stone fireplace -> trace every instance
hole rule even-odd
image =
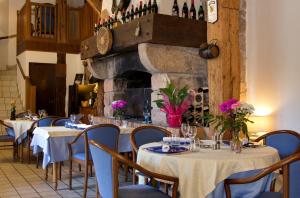
[[[112,100],[125,99],[129,101],[126,114],[133,118],[138,119],[142,117],[143,107],[144,109],[148,99],[151,111],[152,123],[159,125],[166,125],[166,115],[157,107],[153,101],[158,99],[157,91],[161,88],[165,87],[168,81],[172,81],[177,87],[182,87],[186,85],[190,88],[196,90],[201,87],[208,87],[207,72],[207,61],[199,57],[197,48],[180,47],[147,43],[143,43],[138,45],[138,50],[123,53],[103,58],[99,58],[95,57],[89,60],[88,68],[94,77],[104,80],[104,114],[107,118],[113,115],[113,111],[111,107]]]

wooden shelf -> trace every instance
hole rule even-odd
[[[189,47],[193,47],[198,48],[202,43],[207,42],[207,23],[205,22],[194,20],[181,18],[173,16],[158,14],[150,14],[134,20],[128,23],[122,25],[112,30],[113,38],[113,46],[111,52],[104,57],[109,56],[112,54],[117,54],[131,50],[136,50],[139,43],[149,43],[169,45],[176,46]],[[96,45],[97,41],[97,36],[93,36],[81,42],[81,58],[84,59],[91,58],[96,56],[101,57],[99,53]],[[140,24],[141,32],[139,36],[135,36],[136,29]]]

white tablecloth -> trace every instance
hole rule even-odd
[[[6,124],[9,126],[11,126],[14,130],[15,134],[15,138],[16,140],[20,137],[25,133],[26,133],[27,130],[30,129],[31,126],[34,121],[21,119],[13,120],[5,119],[4,122]]]
[[[33,153],[36,154],[41,151],[44,153],[43,164],[44,169],[50,163],[68,160],[68,148],[67,144],[73,140],[76,135],[83,131],[83,130],[67,128],[62,126],[56,126],[54,127],[36,127],[33,133],[34,135],[31,142],[31,146],[33,147]],[[120,128],[119,147],[119,152],[130,152],[131,148],[129,134],[134,129],[130,128]],[[76,144],[74,149],[74,153],[80,152],[84,152],[84,143],[82,137]]]
[[[213,191],[217,185],[232,174],[251,170],[264,168],[273,164],[279,160],[279,156],[277,150],[270,147],[248,148],[242,150],[242,153],[238,154],[232,152],[229,148],[223,148],[220,150],[202,149],[196,152],[189,152],[178,154],[166,155],[168,154],[159,154],[147,151],[143,147],[153,146],[157,146],[159,143],[152,143],[142,146],[139,150],[137,158],[137,163],[149,170],[158,173],[178,177],[179,179],[179,191],[182,198],[203,198]]]

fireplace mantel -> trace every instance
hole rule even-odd
[[[98,36],[96,35],[81,42],[81,58],[84,59],[95,57],[109,58],[112,56],[122,53],[126,53],[129,51],[136,50],[140,43],[149,43],[183,47],[198,48],[202,43],[207,42],[207,23],[199,20],[194,20],[159,14],[154,14],[150,14],[121,25],[111,30],[113,35],[113,45],[110,53],[104,56],[99,54],[97,47],[97,40]],[[136,36],[137,28],[138,28],[140,33]]]

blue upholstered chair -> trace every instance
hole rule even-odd
[[[28,160],[27,158],[29,164],[31,159],[30,148],[30,144],[33,136],[33,132],[36,127],[42,127],[51,126],[51,124],[53,120],[58,118],[58,116],[48,116],[43,118],[42,118],[33,122],[30,128],[30,129],[27,130],[27,135],[25,141],[27,140]],[[38,169],[38,163],[39,159],[37,154],[37,161],[36,166]],[[23,145],[21,150],[22,154],[22,163],[23,161]],[[23,142],[24,144],[24,141]]]
[[[167,130],[166,129],[155,126],[140,126],[142,127],[138,127],[133,130],[130,136],[130,139],[133,150],[132,152],[133,156],[133,160],[136,161],[136,158],[139,147],[145,144],[155,142],[159,142],[163,140],[163,137],[167,137],[171,136],[171,132],[170,132]],[[137,178],[136,180],[136,175],[134,170],[133,173],[133,182],[135,185]]]
[[[89,146],[94,163],[98,187],[97,192],[98,194],[98,190],[103,198],[168,198],[168,195],[151,186],[145,185],[131,185],[127,186],[119,187],[118,176],[119,163],[125,164],[137,170],[147,176],[163,180],[168,181],[173,184],[173,189],[172,196],[173,198],[177,197],[178,182],[178,178],[162,175],[155,173],[149,171],[143,168],[134,162],[130,161],[110,148],[100,143],[96,143],[94,140],[89,140]]]
[[[71,122],[70,118],[58,118],[54,120],[53,120],[51,124],[53,126],[65,126],[66,121],[67,122]]]
[[[266,134],[260,137],[255,140],[257,142],[263,140],[265,145],[272,147],[277,149],[281,159],[283,159],[295,153],[296,152],[300,151],[300,134],[294,131],[288,130],[277,130],[279,131],[274,131]]]
[[[285,158],[271,166],[264,169],[257,174],[250,177],[238,179],[227,179],[224,181],[224,185],[227,198],[231,198],[231,192],[230,185],[245,184],[255,182],[269,174],[270,174],[279,169],[282,169],[283,175],[283,192],[261,192],[257,198],[298,198],[300,195],[300,187],[299,189],[300,183],[300,153],[298,152]]]
[[[0,125],[3,125],[6,131],[6,134],[2,135],[0,135],[0,143],[12,143],[9,145],[0,145],[0,147],[4,147],[11,146],[13,147],[13,158],[16,159],[18,155],[18,145],[15,141],[15,134],[13,128],[7,125],[1,120],[0,121]]]
[[[88,140],[94,140],[94,141],[105,145],[111,149],[117,151],[118,147],[118,143],[120,130],[117,126],[110,124],[98,124],[100,125],[95,125],[84,130],[84,131],[77,135],[73,141],[69,143],[69,160],[70,164],[69,173],[69,189],[72,189],[72,168],[73,162],[75,162],[82,165],[82,164],[85,165],[85,173],[84,188],[84,192],[83,197],[87,197],[86,196],[88,181],[88,167],[90,167],[90,174],[92,174],[92,170],[93,160],[92,160],[88,146]],[[85,150],[84,152],[78,153],[74,152],[74,148],[73,147],[81,140],[82,142],[82,138],[84,138]],[[87,158],[85,157],[88,156]]]
[[[266,145],[277,149],[280,157],[280,159],[284,159],[289,156],[297,152],[300,152],[300,134],[294,131],[288,130],[280,130],[276,131],[270,132],[260,137],[255,140],[257,142],[263,140],[264,144]],[[274,189],[276,180],[274,180],[271,187],[272,191]],[[300,170],[296,168],[300,166],[291,165],[293,166],[292,170],[297,169],[299,172]],[[282,170],[280,170],[281,175],[282,174]],[[300,190],[299,193],[300,195]]]

